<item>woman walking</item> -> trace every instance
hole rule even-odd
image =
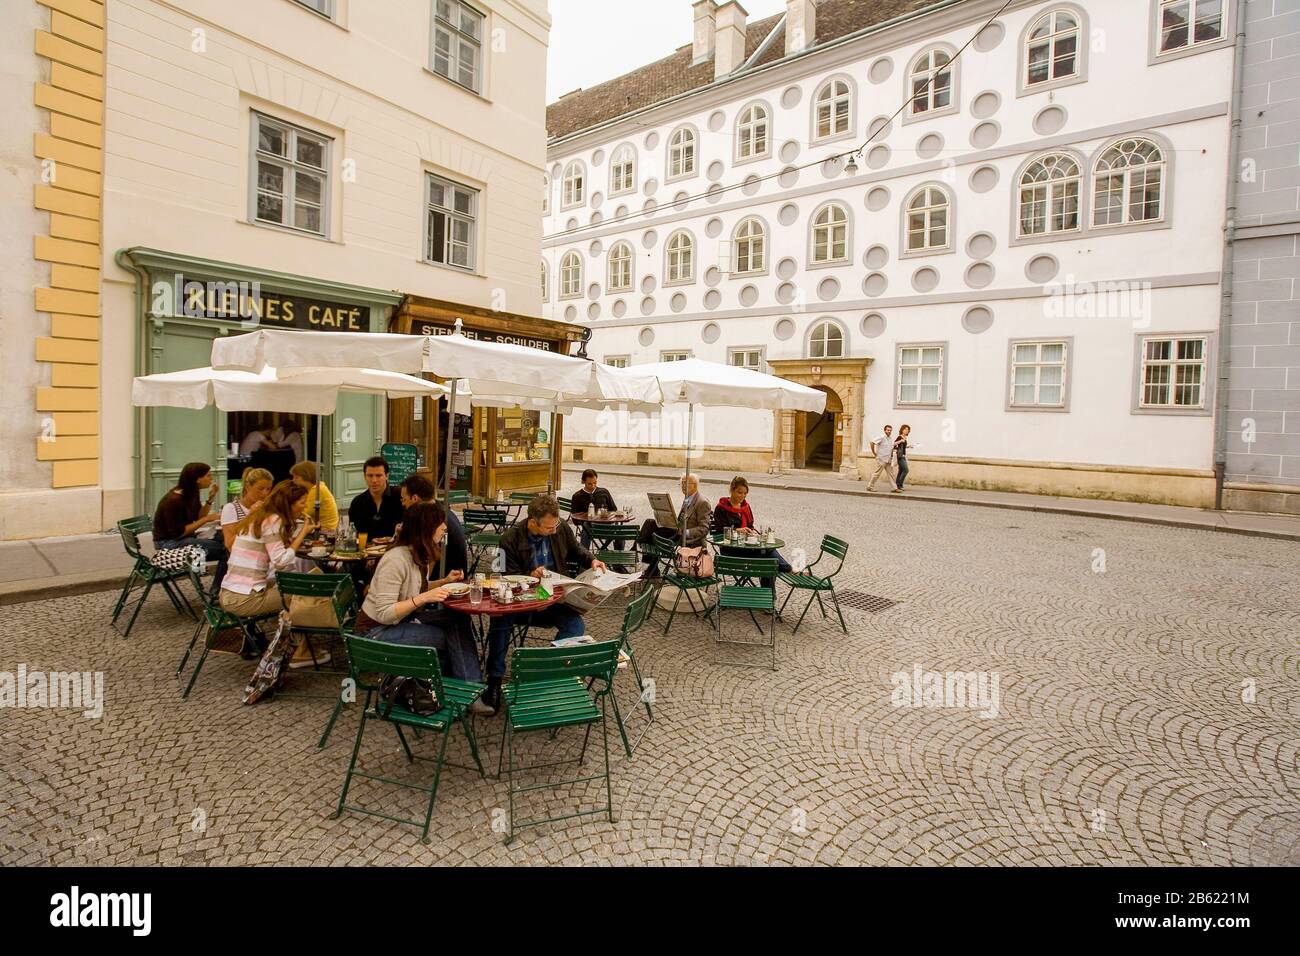
[[[909,446],[910,425],[904,424],[900,426],[898,438],[894,441],[894,452],[897,465],[897,481],[892,493],[899,493],[904,490],[903,485],[909,471],[907,454]]]

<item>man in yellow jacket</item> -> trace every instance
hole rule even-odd
[[[294,483],[308,490],[306,513],[314,515],[317,507],[317,497],[320,497],[319,527],[326,532],[336,531],[339,523],[339,514],[336,501],[327,486],[318,479],[317,464],[313,461],[302,461],[293,466],[290,471]]]

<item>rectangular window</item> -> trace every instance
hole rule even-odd
[[[333,18],[333,0],[294,0],[299,4],[308,8],[328,18]]]
[[[1162,0],[1159,10],[1160,48],[1161,53],[1189,48],[1197,45],[1221,40],[1224,36],[1224,0]]]
[[[691,357],[690,351],[662,351],[660,354],[660,361],[665,362],[682,361]]]
[[[1043,342],[1039,343],[1012,343],[1010,405],[1017,408],[1064,408],[1067,361],[1067,344],[1063,342]]]
[[[625,355],[617,356],[606,356],[604,360],[604,364],[617,368],[628,368],[630,363],[629,356]]]
[[[475,267],[478,191],[431,174],[427,176],[426,241],[425,261],[471,270]]]
[[[902,405],[942,405],[943,368],[945,345],[921,345],[916,346],[900,346],[898,350],[898,373],[897,404]]]
[[[319,235],[326,235],[329,190],[329,158],[331,139],[260,114],[253,113],[254,141],[252,197],[253,216],[257,221],[275,224]]]
[[[436,73],[474,92],[481,92],[482,79],[483,41],[486,16],[460,0],[435,0],[432,30],[431,70]]]
[[[1203,337],[1179,338],[1175,337],[1143,338],[1142,347],[1141,386],[1140,408],[1204,408],[1207,353],[1207,339]]]
[[[739,367],[759,372],[764,372],[764,350],[760,347],[753,348],[733,348],[728,350],[728,364],[735,367]]]

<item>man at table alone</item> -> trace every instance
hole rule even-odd
[[[376,456],[364,461],[363,474],[368,489],[356,496],[349,505],[348,516],[355,532],[367,534],[371,540],[380,537],[392,537],[404,511],[398,489],[388,487],[389,464],[383,457]]]
[[[611,493],[606,489],[598,486],[598,473],[589,467],[582,472],[582,487],[572,495],[572,513],[587,516],[593,506],[597,514],[603,510],[612,513],[618,510]],[[590,547],[592,543],[589,528],[583,523],[580,539],[584,547]]]
[[[540,493],[528,504],[526,517],[502,533],[499,546],[505,557],[506,573],[531,575],[540,579],[546,569],[567,576],[571,560],[580,567],[606,570],[606,566],[578,542],[571,527],[561,520],[558,504],[554,497]],[[499,711],[501,682],[504,676],[510,632],[509,615],[494,616],[489,631],[488,688],[483,697],[485,702]],[[579,612],[564,604],[555,604],[531,615],[530,626],[556,628],[556,639],[579,636],[585,633],[585,625]]]

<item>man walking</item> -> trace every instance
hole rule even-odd
[[[872,453],[876,460],[876,467],[868,485],[868,491],[874,491],[874,485],[883,471],[888,475],[891,489],[896,487],[896,481],[893,463],[894,449],[894,444],[891,425],[885,425],[882,434],[873,440],[870,445]]]

